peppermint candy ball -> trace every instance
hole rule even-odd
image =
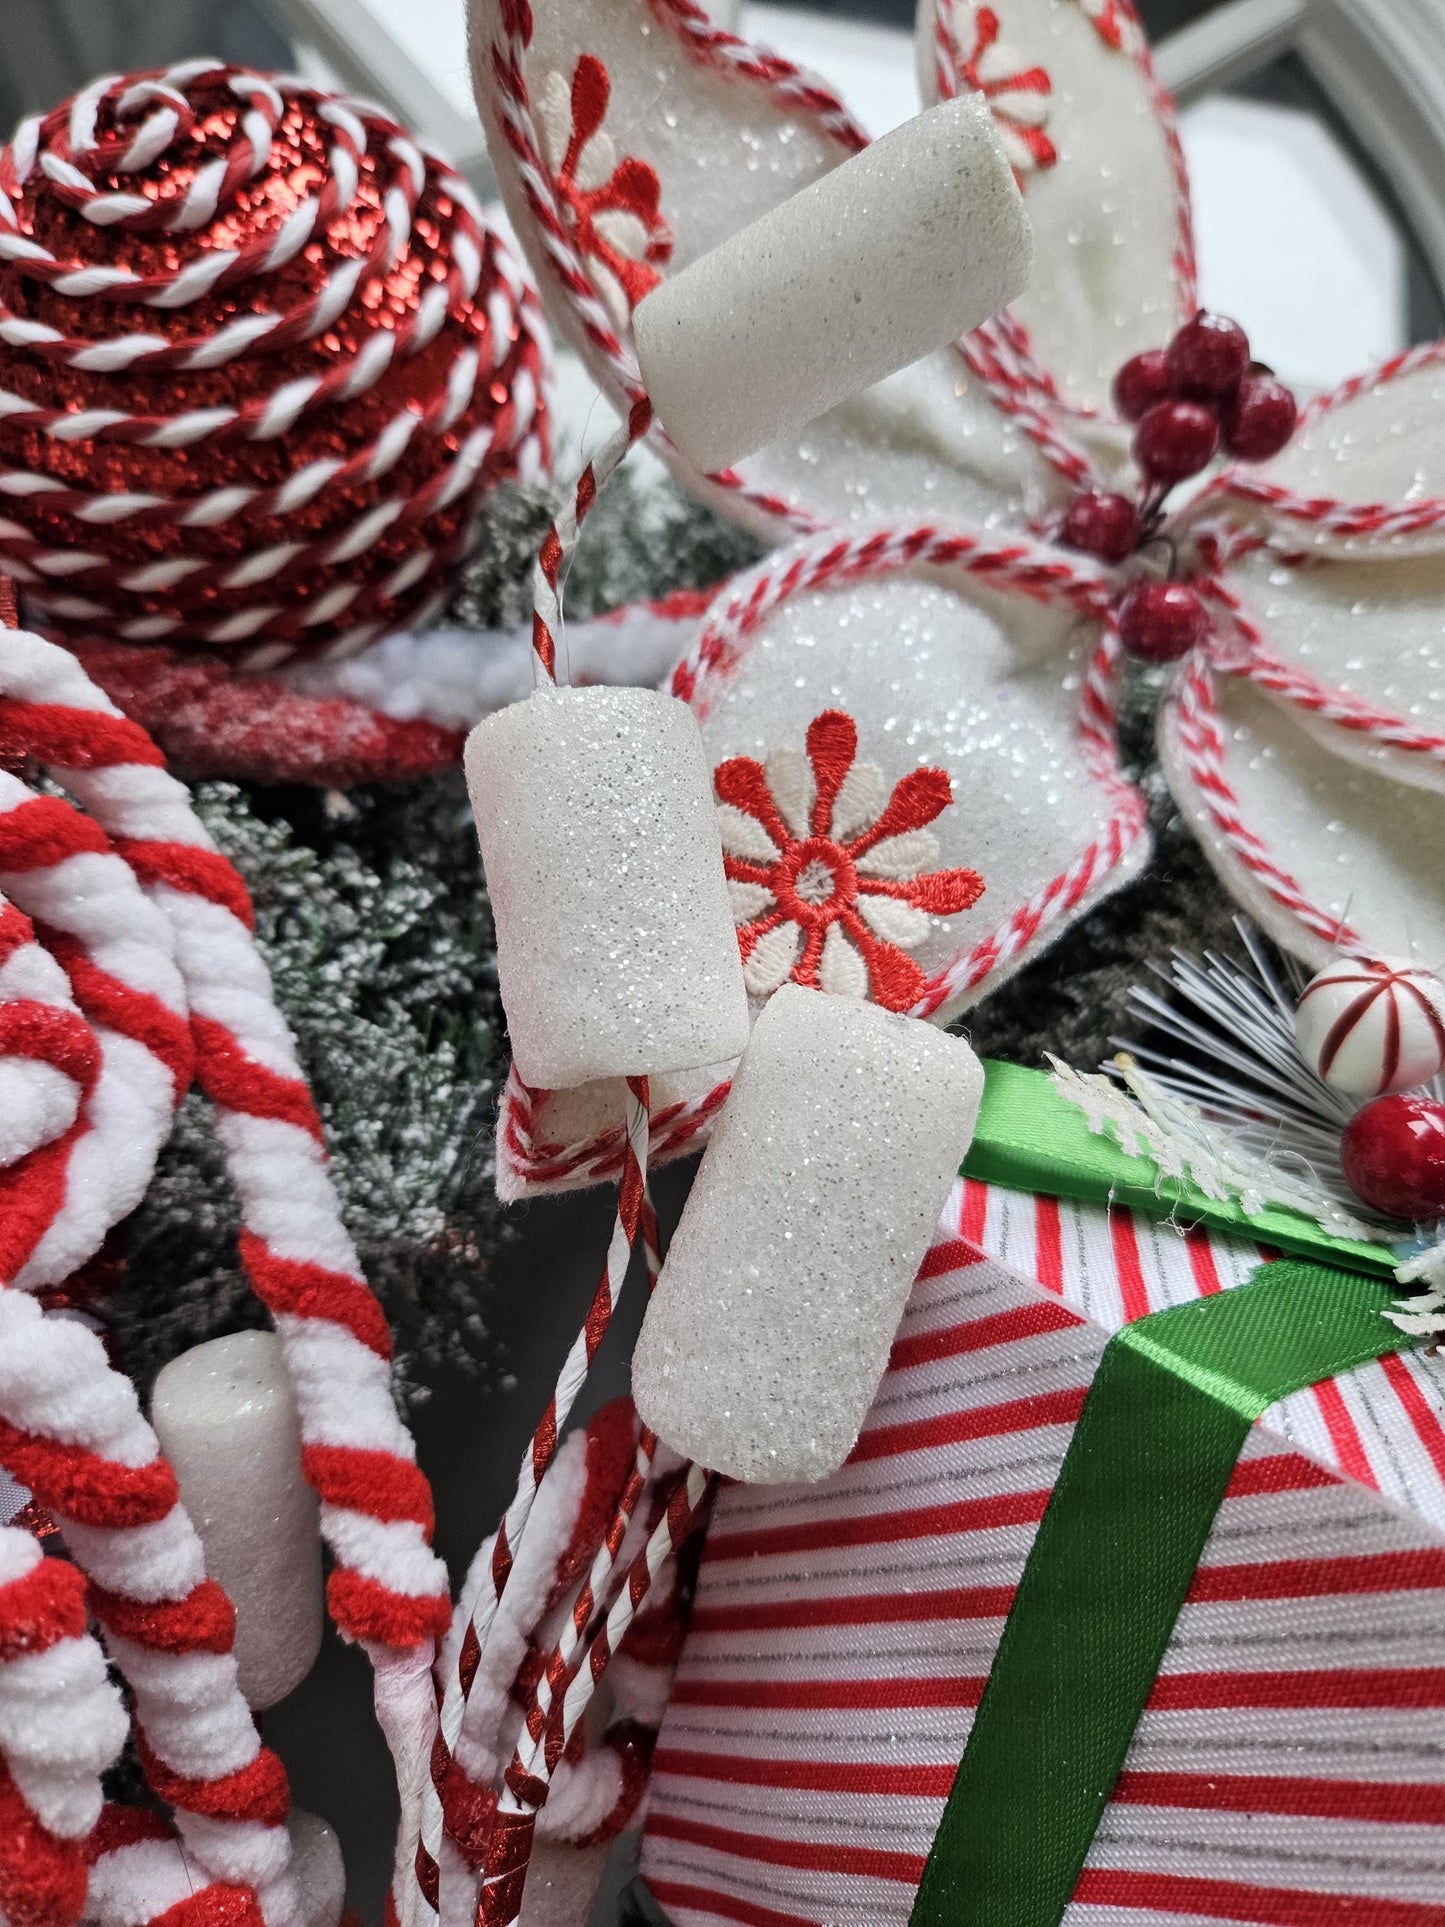
[[[33,618],[65,639],[211,644],[262,667],[301,649],[343,655],[438,609],[473,536],[482,495],[500,480],[544,470],[543,335],[534,299],[460,178],[375,107],[208,60],[98,83],[47,115],[24,122],[0,157],[0,568],[21,583]]]
[[[1329,966],[1311,981],[1300,998],[1295,1020],[1296,1042],[1303,1058],[1328,1086],[1353,1096],[1370,1097],[1415,1088],[1445,1068],[1445,982],[1414,963],[1347,955]]]

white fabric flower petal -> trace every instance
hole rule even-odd
[[[765,887],[755,883],[728,878],[727,887],[735,923],[744,924],[756,921],[772,909],[775,901],[772,893]]]
[[[864,893],[859,896],[857,906],[862,917],[882,940],[905,950],[913,950],[926,941],[934,926],[928,914],[895,898]]]
[[[812,766],[804,750],[789,746],[775,748],[765,759],[765,767],[770,791],[780,814],[791,834],[801,840],[811,836],[811,816],[816,794]]]
[[[724,852],[742,861],[769,864],[777,860],[781,852],[756,817],[731,804],[719,803],[716,807],[721,840]]]
[[[828,928],[819,968],[819,981],[823,991],[835,995],[864,998],[868,995],[869,981],[865,963],[857,950],[836,922]]]
[[[743,972],[745,985],[750,997],[767,998],[789,979],[800,954],[802,933],[798,923],[787,921],[762,937],[754,946],[745,962]]]
[[[925,828],[883,839],[856,861],[860,874],[888,879],[902,879],[915,876],[938,867],[941,847],[938,838],[933,831]]]
[[[1409,784],[1445,790],[1445,553],[1410,553],[1377,559],[1319,557],[1300,567],[1260,550],[1229,567],[1225,580],[1242,605],[1242,616],[1278,669],[1267,664],[1264,677],[1273,692],[1292,703],[1301,727],[1320,737],[1331,752]]]
[[[535,102],[537,125],[542,153],[554,172],[560,171],[570,143],[572,119],[571,110],[571,90],[566,74],[555,70],[546,75],[538,89]]]
[[[647,228],[640,219],[626,210],[603,210],[592,217],[594,230],[620,254],[631,260],[642,261],[647,251],[649,239]]]
[[[1010,55],[1024,67],[1040,66],[1051,78],[1047,131],[1058,160],[1024,173],[1025,201],[1036,239],[1033,281],[1012,311],[1028,327],[1036,357],[1052,374],[1068,401],[1106,409],[1113,377],[1124,360],[1142,350],[1164,344],[1192,307],[1193,291],[1181,286],[1177,261],[1190,255],[1188,213],[1172,123],[1152,78],[1147,49],[1132,29],[1115,48],[1100,28],[1111,16],[1101,9],[1099,25],[1073,0],[989,0]],[[925,0],[918,13],[918,63],[929,99],[937,98],[937,24],[941,8],[972,41],[971,8],[957,0]],[[999,115],[1011,113],[1012,95],[998,99]]]
[[[1409,787],[1333,753],[1324,741],[1300,728],[1298,713],[1235,676],[1215,679],[1210,715],[1210,678],[1196,666],[1181,675],[1159,715],[1160,753],[1174,794],[1231,894],[1280,945],[1318,968],[1344,946],[1416,959],[1435,969],[1445,958],[1445,796]]]
[[[891,788],[878,764],[857,759],[848,771],[835,798],[831,822],[831,834],[839,842],[847,842],[875,824],[886,807]]]
[[[1081,735],[1081,684],[1100,635],[1068,606],[1044,606],[1021,593],[1001,593],[960,571],[887,569],[772,599],[777,581],[804,576],[813,559],[836,550],[835,538],[823,536],[775,555],[729,587],[718,610],[756,598],[768,610],[753,630],[695,674],[690,695],[711,767],[767,742],[798,744],[821,712],[841,709],[857,726],[856,768],[879,757],[883,780],[870,791],[870,820],[904,777],[923,767],[941,768],[953,786],[953,801],[933,820],[885,839],[857,860],[860,876],[911,878],[938,869],[972,869],[984,880],[980,900],[955,916],[905,926],[921,970],[939,982],[939,1018],[976,1001],[1148,861],[1142,802],[1119,778],[1107,779],[1108,744],[1088,750]],[[909,718],[908,732],[889,728],[899,714]]]
[[[542,93],[561,101],[581,53],[605,65],[611,89],[606,125],[618,162],[634,160],[655,170],[675,247],[664,273],[680,269],[848,157],[865,138],[842,109],[801,106],[797,90],[746,72],[735,51],[721,64],[700,55],[696,12],[672,0],[531,0],[533,33],[521,67],[535,116]],[[1059,511],[1069,489],[1014,417],[999,410],[951,348],[902,372],[740,465],[741,488],[713,484],[672,453],[666,457],[687,487],[729,516],[775,540],[804,525],[921,521],[984,521],[1006,508],[1025,522]],[[471,31],[481,113],[506,210],[541,290],[546,313],[615,402],[630,379],[630,320],[602,263],[590,256],[577,264],[614,319],[621,347],[614,353],[599,344],[594,316],[559,269],[551,236],[529,201],[529,174],[511,141],[526,113],[503,94],[487,49],[506,42],[505,0],[471,0]]]
[[[612,140],[606,132],[599,130],[583,147],[578,158],[575,174],[576,183],[584,192],[592,192],[602,187],[611,177],[617,167],[618,157]]]
[[[1445,549],[1445,342],[1413,350],[1372,374],[1347,383],[1306,410],[1294,437],[1281,454],[1268,463],[1236,465],[1220,479],[1219,490],[1236,498],[1283,547],[1376,556]]]

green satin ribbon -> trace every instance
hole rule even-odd
[[[991,1063],[978,1135],[964,1172],[1024,1190],[1128,1205],[1242,1233],[1332,1262],[1266,1264],[1245,1286],[1150,1315],[1116,1333],[1103,1355],[1021,1580],[911,1915],[911,1927],[1059,1927],[1154,1682],[1162,1657],[1250,1427],[1277,1399],[1406,1346],[1410,1341],[1381,1317],[1394,1292],[1376,1273],[1391,1269],[1386,1247],[1337,1241],[1292,1212],[1253,1218],[1162,1178],[1152,1164],[1095,1135],[1044,1074]]]
[[[1236,1202],[1210,1199],[1190,1185],[1164,1176],[1149,1158],[1127,1154],[1109,1137],[1091,1132],[1082,1112],[1059,1093],[1048,1073],[989,1060],[985,1062],[985,1091],[974,1139],[963,1166],[964,1174],[1011,1189],[1093,1202],[1113,1202],[1187,1225],[1197,1224],[1271,1245],[1288,1254],[1391,1275],[1397,1261],[1387,1246],[1335,1238],[1298,1212],[1273,1208],[1249,1217]]]

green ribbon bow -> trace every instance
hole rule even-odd
[[[912,1911],[910,1927],[1059,1927],[1154,1682],[1162,1657],[1249,1429],[1276,1400],[1406,1346],[1410,1341],[1380,1315],[1392,1302],[1388,1248],[1335,1240],[1297,1213],[1277,1211],[1254,1217],[1161,1176],[1152,1163],[1095,1134],[1044,1074],[990,1063],[980,1126],[964,1174],[1018,1189],[1130,1206],[1261,1238],[1297,1257],[1265,1265],[1244,1287],[1149,1315],[1118,1331],[1104,1352],[1024,1571]]]

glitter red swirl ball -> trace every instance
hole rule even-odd
[[[343,655],[436,612],[471,541],[483,495],[500,481],[546,471],[545,337],[532,295],[462,179],[374,106],[218,63],[199,61],[158,73],[106,79],[22,127],[0,157],[0,567],[20,584],[34,622],[62,639],[223,647],[252,669],[299,652]]]

